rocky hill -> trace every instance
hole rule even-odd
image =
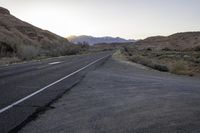
[[[160,50],[164,49],[175,50],[198,50],[200,47],[200,32],[186,32],[182,33],[178,33],[168,36],[162,36],[150,37],[146,39],[136,42],[136,44],[140,47],[138,48],[145,49],[149,49]]]
[[[169,72],[176,74],[194,76],[200,76],[200,32],[187,32],[183,33],[179,33],[164,37],[164,36],[149,37],[149,38],[136,42],[135,45],[130,45],[125,47],[121,51],[125,57],[129,60],[143,65],[160,71]]]
[[[69,46],[70,44],[67,39],[64,38],[57,35],[46,30],[43,30],[25,22],[17,18],[10,14],[10,12],[6,9],[2,7],[0,7],[0,57],[15,56],[22,58],[24,58],[24,56],[30,56],[30,58],[39,54],[40,55],[55,55],[64,54],[65,50],[66,50],[66,46]]]
[[[76,44],[81,43],[87,43],[91,45],[98,44],[113,43],[122,43],[135,42],[135,40],[128,40],[118,37],[114,38],[116,37],[99,37],[87,36],[83,35],[81,36],[71,36],[67,38],[68,40]]]

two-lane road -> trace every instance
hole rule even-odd
[[[43,107],[56,98],[62,94],[77,82],[79,81],[86,71],[86,70],[98,63],[102,61],[111,54],[109,52],[100,53],[80,56],[64,57],[51,59],[38,62],[30,62],[26,63],[2,67],[0,69],[0,133],[7,132],[26,120],[28,117],[42,107]]]

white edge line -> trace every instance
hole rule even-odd
[[[62,62],[53,62],[49,63],[49,65],[61,64],[60,63]]]
[[[30,98],[39,93],[56,84],[69,77],[83,70],[99,61],[109,56],[105,56],[101,58],[96,60],[91,63],[90,63],[87,65],[79,69],[64,77],[48,85],[33,93],[15,102],[1,109],[0,110],[0,114],[13,107],[14,106],[15,106]]]

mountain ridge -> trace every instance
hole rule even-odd
[[[76,36],[73,35],[66,38],[71,42],[76,44],[81,43],[88,43],[89,45],[93,45],[101,43],[122,43],[135,42],[135,40],[131,39],[133,40],[129,39],[129,40],[123,38],[117,37],[106,36],[102,37],[96,37],[84,35],[78,36]]]
[[[135,43],[139,48],[144,49],[149,49],[160,50],[164,49],[175,50],[187,50],[198,49],[198,46],[200,49],[200,32],[196,31],[197,32],[183,32],[177,33],[167,36],[157,36],[149,37],[143,40],[138,41]]]

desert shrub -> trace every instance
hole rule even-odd
[[[129,51],[128,47],[124,46],[123,48],[125,52],[128,52]]]
[[[181,71],[185,71],[186,69],[186,67],[184,63],[179,61],[175,62],[171,67],[171,72],[176,73],[177,73]]]
[[[17,47],[17,54],[19,57],[20,58],[24,60],[30,60],[38,56],[39,54],[39,49],[33,46],[29,45],[21,45]]]
[[[163,48],[162,51],[151,51],[150,49],[148,50],[142,50],[137,48],[131,47],[123,47],[122,51],[121,53],[129,60],[133,62],[135,62],[151,68],[157,70],[165,72],[170,72],[176,74],[193,76],[193,72],[197,70],[198,69],[194,69],[194,67],[199,67],[197,66],[200,60],[198,52],[193,51],[192,55],[191,56],[191,51],[173,51],[167,48]],[[196,50],[200,50],[200,47],[197,47]]]
[[[145,59],[143,56],[139,55],[133,55],[135,56],[131,56],[130,59],[131,61],[141,64],[146,65],[150,63],[150,60]]]
[[[168,67],[165,65],[163,65],[155,63],[151,60],[144,57],[140,55],[136,55],[138,56],[133,56],[129,59],[132,61],[143,65],[151,68],[157,70],[167,72],[169,71]]]
[[[152,67],[153,65],[152,66],[152,61],[147,59],[144,57],[140,55],[134,55],[136,56],[131,56],[130,59],[131,61],[141,64],[145,66]]]
[[[136,47],[131,46],[133,47],[129,46],[122,46],[121,50],[123,54],[128,55],[126,56],[131,56],[138,53],[135,52],[138,52]]]
[[[86,42],[82,42],[84,43],[80,43],[77,45],[72,47],[75,47],[80,51],[78,52],[83,51],[88,51],[90,49],[90,45]]]
[[[81,51],[81,46],[76,45],[72,46],[74,45],[68,45],[70,46],[66,46],[63,52],[63,55],[75,55],[80,53]]]
[[[0,42],[0,57],[4,57],[8,56],[9,57],[13,55],[15,52],[16,54],[16,48],[15,48],[8,44],[3,42]]]
[[[14,57],[2,57],[0,60],[0,65],[10,64],[20,62],[21,61],[18,57],[12,56]]]
[[[200,51],[200,46],[196,46],[194,49],[194,51]]]
[[[89,44],[82,44],[81,47],[83,49],[89,49],[90,45],[89,47]]]
[[[170,72],[176,74],[184,75],[188,75],[193,76],[193,74],[188,70],[188,66],[182,61],[178,61],[174,63],[173,63],[170,68]]]
[[[154,64],[152,68],[160,71],[167,72],[169,71],[168,67],[165,65],[158,64]]]
[[[163,51],[170,51],[170,49],[166,47],[161,50]]]
[[[152,51],[152,49],[151,48],[147,48],[147,51]]]
[[[51,49],[47,51],[47,55],[46,56],[54,57],[61,56],[61,51],[59,49],[55,48],[56,49]]]

